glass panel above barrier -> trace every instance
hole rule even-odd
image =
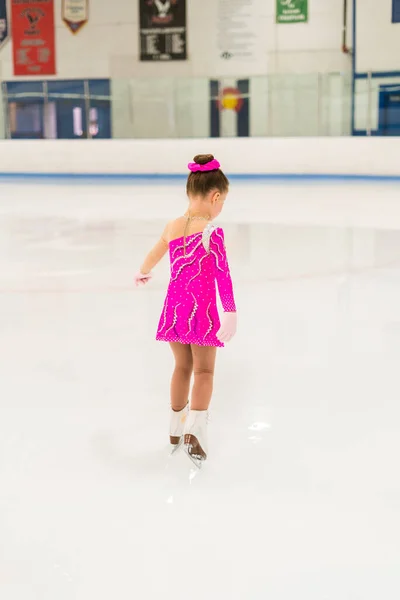
[[[52,138],[66,135],[60,121],[63,111],[81,106],[89,125],[77,139],[96,137],[111,137],[128,139],[233,137],[301,137],[367,135],[394,135],[386,125],[392,122],[390,115],[398,113],[387,90],[398,89],[400,77],[379,79],[375,76],[357,77],[355,81],[354,100],[351,72],[339,73],[281,74],[223,79],[209,78],[120,78],[88,80],[64,80],[3,82],[1,88],[0,137],[12,138],[14,123],[10,123],[10,103],[29,104],[45,104],[43,136]],[[50,112],[58,127],[47,127],[46,120]],[[73,136],[72,116],[68,135]],[[23,113],[19,107],[18,115],[27,115],[29,111]],[[90,119],[96,110],[97,119]],[[23,127],[18,135],[25,136]],[[48,103],[54,103],[49,111]]]
[[[173,138],[265,136],[286,137],[351,135],[351,74],[332,73],[302,75],[277,75],[221,80],[204,78],[146,79],[112,79],[111,84],[111,103],[113,130],[113,137],[130,138]]]

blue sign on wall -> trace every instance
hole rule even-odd
[[[400,23],[400,0],[392,0],[392,22],[395,23]]]

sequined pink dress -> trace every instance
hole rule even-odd
[[[232,284],[224,241],[224,234],[222,229],[209,224],[203,231],[186,237],[186,256],[184,252],[183,236],[169,243],[171,276],[163,309],[159,323],[156,339],[160,341],[175,342],[205,346],[225,346],[216,337],[220,324],[216,301],[216,282],[224,312],[232,312],[236,311]]]

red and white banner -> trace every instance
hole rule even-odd
[[[12,32],[14,75],[30,76],[35,75],[56,75],[55,44],[54,5],[54,0],[11,0]]]
[[[71,32],[75,34],[88,22],[89,14],[89,0],[62,0],[62,18],[71,31]]]

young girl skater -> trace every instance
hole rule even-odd
[[[212,155],[198,155],[188,166],[190,173],[188,177],[186,189],[189,200],[189,206],[186,214],[168,223],[159,241],[147,256],[139,272],[135,276],[136,286],[146,284],[152,277],[151,271],[169,249],[171,276],[156,336],[157,340],[169,342],[175,358],[175,366],[171,383],[171,404],[170,441],[175,450],[179,447],[183,438],[185,450],[199,468],[207,457],[207,414],[213,390],[213,378],[217,347],[221,347],[232,338],[236,331],[236,309],[231,278],[226,253],[223,230],[210,223],[221,213],[229,188],[229,182]],[[216,282],[224,312],[220,322],[216,302]],[[188,399],[192,372],[195,376],[189,411]]]

